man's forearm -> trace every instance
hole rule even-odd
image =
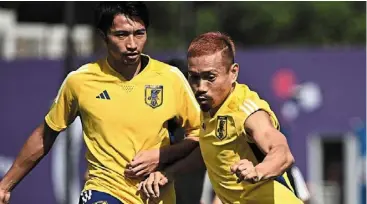
[[[206,167],[205,166],[202,157],[200,147],[196,147],[189,155],[182,159],[167,167],[164,171],[167,174],[171,176],[175,177],[179,176],[183,174],[189,173],[198,169]]]
[[[161,157],[161,161],[160,161],[163,165],[167,165],[172,164],[172,163],[185,157],[191,153],[199,144],[196,138],[187,138],[182,141],[176,144],[161,148],[161,154],[160,152]]]
[[[261,163],[257,164],[255,168],[261,178],[264,179],[272,178],[278,176],[282,174],[294,163],[294,159],[290,151],[286,146],[282,145],[279,145],[272,148]]]
[[[55,140],[54,138],[50,137],[44,137],[45,133],[45,128],[43,124],[36,128],[26,142],[21,150],[12,166],[3,179],[0,183],[0,188],[7,191],[11,191],[35,166],[43,157],[47,154]]]

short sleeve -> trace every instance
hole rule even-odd
[[[65,79],[61,86],[55,99],[49,111],[45,117],[45,121],[50,128],[56,131],[61,131],[68,127],[68,125],[72,123],[75,119],[77,115],[78,109],[77,101],[75,95],[73,91],[73,84],[71,81],[71,77],[72,73],[70,73]]]
[[[199,136],[200,126],[200,108],[190,87],[186,79],[182,73],[175,67],[171,67],[171,70],[174,74],[177,79],[175,82],[175,86],[177,90],[176,111],[177,109],[177,121],[180,125],[180,126],[184,128],[185,132],[185,136],[189,137],[194,136]]]
[[[246,93],[244,99],[240,105],[241,117],[243,119],[242,124],[245,124],[246,121],[249,116],[257,111],[262,110],[268,113],[272,122],[274,127],[279,130],[280,128],[278,120],[275,114],[271,109],[269,105],[265,100],[261,99],[257,93],[248,89],[247,88]]]

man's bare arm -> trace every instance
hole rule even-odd
[[[165,168],[164,171],[166,174],[171,176],[175,178],[183,174],[191,173],[193,171],[203,168],[205,168],[204,162],[202,157],[200,147],[196,147],[189,155],[184,158]]]
[[[171,164],[176,161],[184,158],[188,156],[193,150],[197,148],[199,144],[198,139],[198,137],[188,137],[186,138],[180,142],[173,145],[168,146],[161,148],[161,161],[163,165]]]
[[[50,150],[59,132],[54,131],[45,123],[40,124],[32,133],[24,145],[17,157],[15,161],[10,169],[6,174],[3,179],[0,183],[0,189],[4,191],[10,192],[37,164]]]
[[[169,166],[162,172],[158,171],[151,173],[148,178],[141,182],[138,189],[139,190],[149,198],[151,196],[155,197],[159,197],[160,193],[160,186],[162,187],[166,185],[167,183],[172,181],[183,174],[186,174],[198,169],[204,167],[204,163],[201,154],[200,148],[198,147],[193,151],[186,157]]]
[[[175,162],[188,156],[196,148],[198,148],[198,137],[187,137],[182,141],[176,144],[164,147],[158,149],[146,150],[138,153],[130,164],[128,164],[128,168],[125,172],[125,175],[132,178],[141,176],[145,176],[151,173],[159,168],[163,168]]]
[[[284,135],[274,127],[270,118],[269,114],[264,111],[258,111],[253,114],[246,120],[245,125],[246,130],[258,146],[266,156],[262,162],[255,166],[255,168],[260,178],[265,179],[275,177],[280,175],[284,173],[294,162],[294,158],[290,151],[287,141]]]

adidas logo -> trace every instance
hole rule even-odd
[[[97,96],[96,97],[96,98],[101,99],[105,99],[110,100],[111,99],[107,91],[105,90]]]

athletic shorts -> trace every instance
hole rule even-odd
[[[79,204],[123,204],[121,201],[114,197],[106,193],[101,192],[92,190],[87,190],[83,192],[80,194]]]

